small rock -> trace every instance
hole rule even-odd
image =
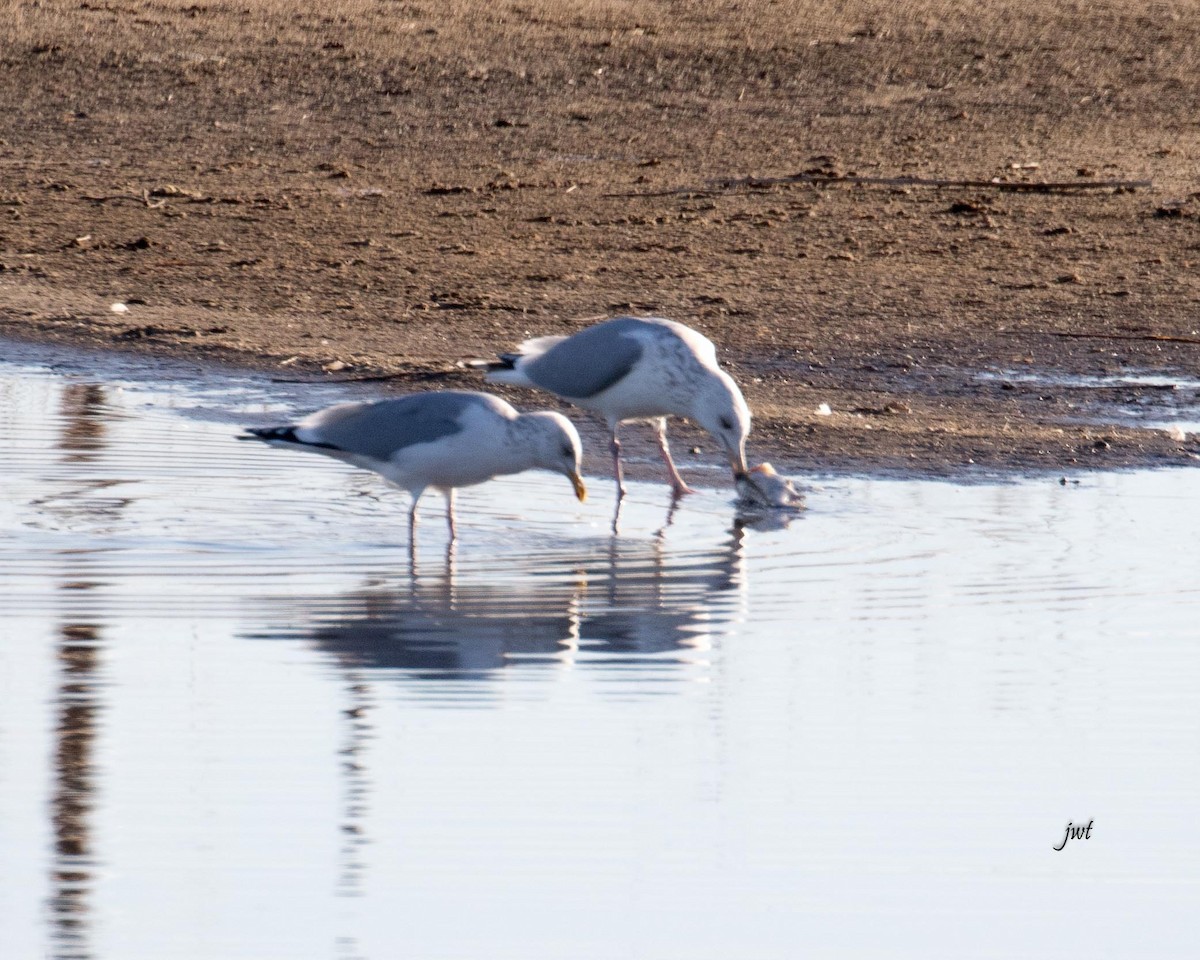
[[[110,305],[110,311],[117,314],[123,314],[129,312],[129,308],[124,302],[115,302]]]

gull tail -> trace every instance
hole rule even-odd
[[[284,442],[298,444],[303,442],[296,435],[294,426],[264,427],[250,427],[244,428],[246,433],[237,437],[240,440],[261,440],[267,442]]]
[[[520,362],[524,357],[512,354],[503,356],[497,361],[488,365],[485,379],[489,382],[528,387],[534,387],[533,383],[521,368]]]
[[[546,336],[528,340],[522,343],[515,352],[500,354],[495,361],[468,361],[468,366],[486,371],[486,381],[534,388],[535,385],[522,370],[523,366],[541,356],[557,344],[567,338],[562,336]]]
[[[494,371],[511,370],[515,367],[516,361],[520,359],[520,354],[505,354],[494,360],[472,359],[458,362],[460,367],[490,373]]]
[[[297,434],[295,425],[273,427],[251,428],[245,428],[246,433],[237,437],[238,440],[259,440],[269,443],[279,443],[305,447],[314,447],[326,449],[338,449],[330,444],[316,442],[302,439]]]
[[[464,361],[462,365],[467,368],[484,372],[486,381],[490,382],[524,386],[534,386],[518,368],[518,363],[523,357],[519,354],[505,354],[494,360],[472,360]]]

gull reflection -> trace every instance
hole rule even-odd
[[[734,525],[736,529],[750,529],[762,532],[776,531],[787,529],[793,521],[803,516],[802,509],[791,507],[775,507],[752,504],[739,500],[734,503]],[[661,538],[665,537],[667,530],[673,525],[683,498],[672,494],[664,520],[656,535]],[[621,531],[621,520],[626,498],[618,498],[615,503],[610,528],[614,537],[619,536]]]
[[[370,685],[362,680],[355,671],[347,675],[346,694],[350,706],[342,710],[343,728],[343,742],[339,750],[343,791],[343,805],[340,834],[338,893],[343,896],[354,897],[361,895],[367,870],[363,850],[368,842],[366,831],[371,785],[367,772],[365,755],[373,735],[369,714],[375,705]]]
[[[736,509],[735,524],[742,529],[750,529],[759,532],[769,532],[787,529],[793,521],[803,517],[803,513],[788,509],[756,508],[738,504]]]
[[[302,640],[321,650],[347,671],[392,670],[414,678],[471,680],[488,678],[519,665],[564,667],[640,664],[661,670],[692,665],[736,612],[743,583],[743,529],[736,524],[721,543],[709,549],[672,549],[661,536],[642,541],[613,538],[506,562],[477,560],[464,569],[451,549],[436,572],[418,565],[397,585],[395,575],[375,577],[372,584],[340,597],[308,601],[278,600],[279,618],[253,637]]]

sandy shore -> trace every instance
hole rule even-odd
[[[645,4],[574,0],[425,5],[349,0],[313,13],[280,3],[19,3],[0,29],[0,335],[252,364],[287,378],[376,379],[380,392],[477,383],[457,362],[619,313],[664,315],[695,325],[715,341],[757,415],[751,453],[793,469],[940,475],[1195,462],[1200,445],[1138,424],[1169,420],[1196,406],[1195,389],[1124,379],[1147,374],[1194,381],[1200,369],[1199,201],[1200,9],[1195,4],[1039,3],[862,2]],[[703,460],[705,439],[683,432],[677,445]],[[517,403],[547,405],[546,397],[510,392]],[[1037,181],[1063,185],[1049,192],[1015,189]]]

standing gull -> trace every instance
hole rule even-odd
[[[515,353],[501,355],[499,361],[487,365],[489,381],[546,389],[575,405],[604,415],[611,433],[611,447],[619,497],[625,493],[618,435],[620,424],[633,420],[655,421],[659,448],[676,497],[690,491],[673,462],[666,437],[666,416],[687,416],[713,436],[725,452],[736,479],[746,475],[745,442],[752,418],[737,384],[718,364],[714,344],[702,334],[680,323],[665,319],[623,317],[601,322],[569,337],[553,336],[525,341]]]
[[[378,473],[389,481],[411,493],[410,542],[415,531],[417,504],[427,486],[445,493],[451,538],[455,538],[454,488],[482,483],[495,477],[540,467],[568,476],[580,501],[585,500],[586,490],[579,472],[581,452],[579,435],[570,421],[559,413],[544,411],[521,414],[504,400],[482,392],[442,391],[410,395],[371,403],[343,403],[318,411],[295,423],[276,427],[250,428],[242,439],[259,439],[277,446],[314,451]]]

